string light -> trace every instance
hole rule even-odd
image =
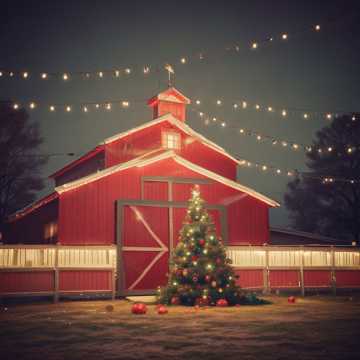
[[[288,34],[284,33],[285,34],[281,34],[283,35],[281,36],[283,40],[287,40],[288,38]]]
[[[195,101],[196,105],[200,105],[201,103],[201,101],[199,100],[197,100]]]
[[[217,100],[216,103],[218,106],[222,105],[222,101],[221,100]]]
[[[283,148],[287,148],[290,150],[296,151],[300,149],[307,152],[317,151],[319,154],[326,153],[332,153],[335,146],[329,145],[323,148],[315,148],[311,146],[304,144],[300,144],[300,143],[283,139],[279,139],[272,136],[266,134],[262,134],[256,131],[256,132],[250,129],[239,128],[238,130],[241,135],[247,135],[245,136],[255,137],[257,141],[266,141],[270,142],[274,146],[280,144]],[[346,146],[345,152],[349,153],[349,154],[353,152],[355,148]],[[224,120],[219,124],[223,127],[228,127]],[[201,111],[202,117],[206,115],[207,120],[211,116],[202,112]],[[212,117],[213,121],[215,124],[217,120],[216,117]],[[194,111],[200,115],[195,108],[190,109]],[[345,149],[338,147],[337,150],[340,151]],[[229,126],[229,128],[234,128],[234,126]],[[208,122],[205,123],[208,125]]]
[[[63,79],[63,80],[67,81],[69,79],[69,75],[66,73],[64,73],[62,77]]]
[[[254,49],[257,49],[258,47],[258,43],[254,42],[253,42],[251,46],[253,50]]]
[[[131,74],[131,69],[130,68],[126,68],[125,71],[126,74]]]
[[[29,105],[30,109],[34,109],[36,106],[37,105],[33,102],[32,101]]]
[[[320,31],[321,27],[318,23],[316,26],[315,24],[315,29],[316,31]]]
[[[145,74],[149,74],[150,72],[150,68],[147,66],[146,65],[143,69],[143,73]]]
[[[286,117],[287,115],[287,111],[286,110],[282,110],[282,112],[281,113],[283,117]]]
[[[186,62],[186,58],[182,57],[184,58],[180,58],[182,59],[180,60],[182,64],[185,64]]]
[[[71,110],[71,106],[66,106],[66,112],[70,112]]]
[[[29,75],[28,72],[23,72],[23,78],[26,79],[27,79]]]
[[[42,73],[41,76],[42,79],[47,79],[48,77],[47,73]]]
[[[56,111],[55,110],[55,106],[51,105],[50,104],[49,110],[52,112]]]

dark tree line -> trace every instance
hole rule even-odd
[[[1,102],[0,105],[0,231],[8,215],[34,201],[36,197],[36,193],[44,188],[44,184],[41,175],[41,168],[46,163],[47,158],[38,156],[43,139],[41,138],[38,124],[30,120],[29,116],[24,109],[15,110],[6,102]]]
[[[307,153],[307,165],[310,171],[304,175],[294,180],[288,184],[288,191],[285,196],[285,204],[289,211],[292,224],[296,229],[317,233],[335,238],[346,240],[360,240],[360,117],[358,113],[353,121],[353,115],[335,117],[331,124],[323,128],[316,133],[316,138],[313,142],[313,151]],[[347,180],[356,179],[354,183],[347,181],[321,181],[317,177],[340,178]],[[325,151],[319,152],[319,147]],[[334,149],[329,152],[327,148]]]

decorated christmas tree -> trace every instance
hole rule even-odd
[[[243,302],[244,296],[241,291],[240,287],[236,285],[236,277],[231,266],[231,260],[226,257],[226,251],[219,236],[217,236],[215,227],[211,217],[204,206],[204,201],[200,196],[199,186],[195,186],[192,191],[192,195],[189,204],[184,224],[180,232],[179,241],[173,253],[167,286],[159,289],[159,302],[164,304],[201,305],[216,305],[221,306],[232,305]]]

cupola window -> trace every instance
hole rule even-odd
[[[180,149],[181,145],[181,138],[179,133],[173,132],[163,132],[162,135],[162,144],[164,148],[177,150]]]

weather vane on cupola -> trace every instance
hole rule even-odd
[[[171,74],[175,75],[175,72],[173,68],[170,64],[166,64],[165,66],[165,70],[167,70],[168,74],[168,86],[169,88],[172,87],[173,84],[172,83]]]

